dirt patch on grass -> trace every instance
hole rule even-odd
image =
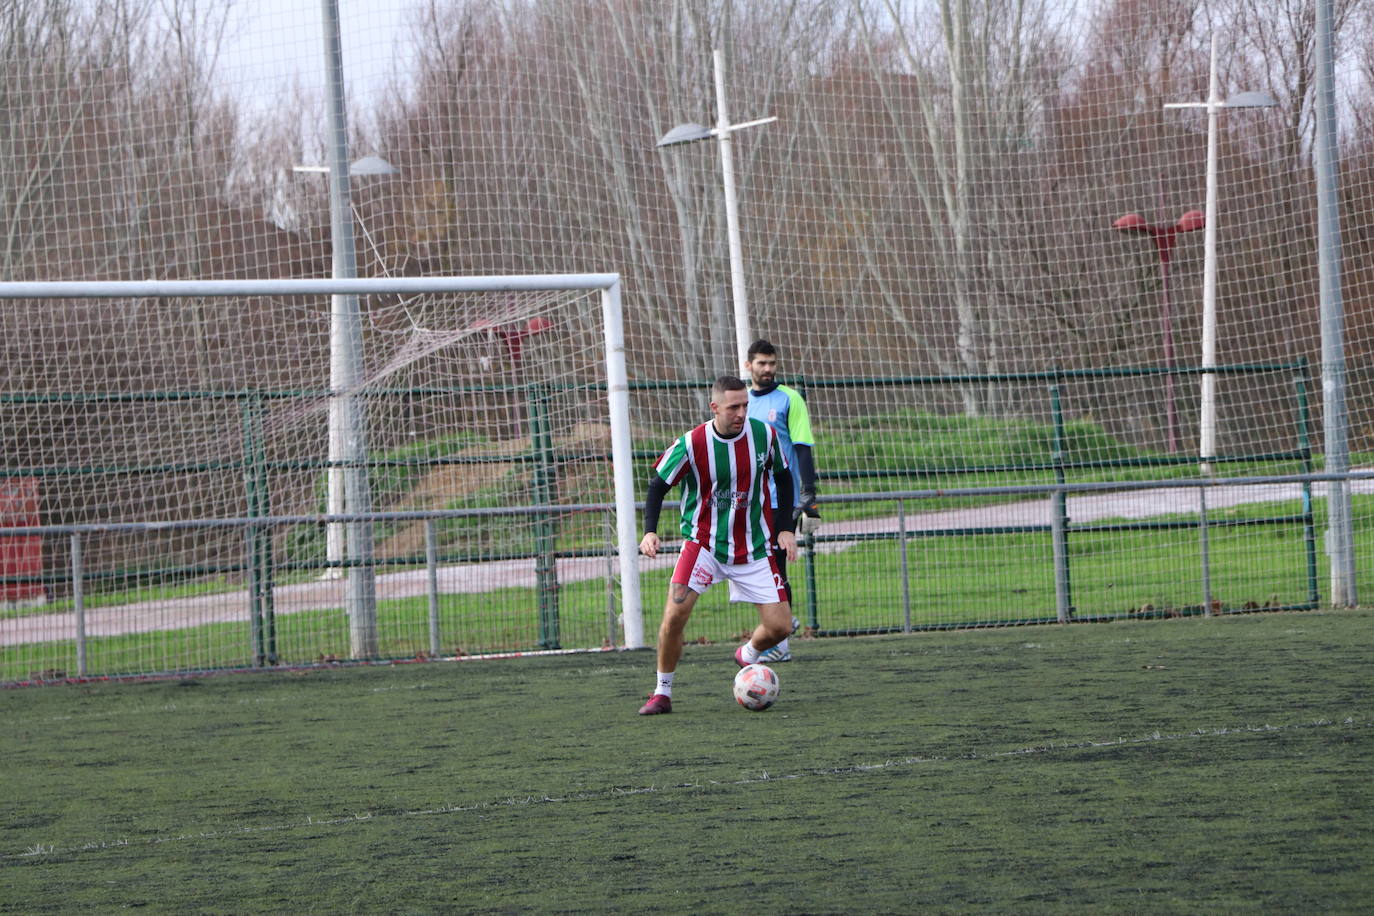
[[[508,506],[528,502],[528,479],[533,466],[522,462],[496,460],[482,463],[437,466],[421,476],[413,489],[386,507],[384,511],[437,510],[461,506],[465,499],[479,493],[502,496],[499,502]],[[595,454],[610,451],[609,427],[584,421],[574,425],[567,435],[555,437],[555,447],[562,454]],[[425,522],[417,521],[403,524],[391,535],[378,543],[375,554],[382,559],[423,556],[425,551]],[[530,447],[529,439],[513,438],[484,443],[466,448],[455,454],[463,457],[498,458],[513,457],[526,453]],[[560,466],[559,474],[562,492],[580,492],[579,480],[589,476],[583,464],[575,462]]]

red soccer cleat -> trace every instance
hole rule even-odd
[[[745,667],[750,663],[745,661],[743,655],[744,646],[742,645],[735,650],[734,659],[739,667]]]
[[[671,698],[662,694],[654,694],[649,699],[639,710],[638,714],[643,716],[652,715],[667,714],[672,712],[672,707]]]

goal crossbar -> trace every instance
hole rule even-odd
[[[235,296],[272,296],[410,294],[445,292],[508,292],[566,290],[614,290],[619,295],[620,275],[612,273],[584,274],[515,275],[483,277],[463,276],[426,277],[314,278],[231,280],[65,281],[36,281],[0,282],[0,299],[159,298]]]

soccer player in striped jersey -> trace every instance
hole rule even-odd
[[[645,530],[639,552],[653,559],[662,545],[656,531],[664,497],[679,483],[682,488],[680,531],[685,540],[669,586],[657,647],[657,686],[638,714],[647,715],[670,713],[674,674],[682,652],[684,631],[696,601],[711,585],[723,579],[729,582],[731,600],[755,603],[760,621],[748,641],[735,651],[735,662],[741,666],[757,662],[760,654],[790,635],[792,615],[783,580],[773,555],[773,541],[789,560],[797,556],[791,511],[774,512],[769,483],[776,487],[780,506],[792,506],[792,479],[774,430],[765,422],[747,417],[749,393],[741,378],[721,375],[711,388],[711,419],[683,435],[666,450],[654,466],[646,499]]]

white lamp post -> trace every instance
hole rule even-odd
[[[743,269],[742,249],[732,155],[730,141],[734,131],[775,121],[777,117],[767,117],[733,125],[729,124],[726,106],[723,51],[716,49],[713,53],[718,118],[716,127],[709,128],[693,123],[682,124],[673,128],[656,143],[658,148],[717,137],[720,149],[726,210],[732,294],[738,363],[741,368],[745,365],[748,346],[751,342],[750,321]]]
[[[1206,178],[1202,362],[1205,371],[1216,366],[1216,316],[1215,309],[1217,274],[1216,240],[1217,220],[1217,119],[1220,109],[1273,107],[1278,104],[1270,95],[1260,92],[1242,92],[1224,101],[1220,99],[1216,55],[1216,35],[1211,40],[1209,87],[1208,100],[1201,102],[1167,103],[1164,108],[1206,108],[1208,116]],[[1201,383],[1200,452],[1203,475],[1211,475],[1216,445],[1215,372],[1204,372]]]
[[[326,515],[343,515],[346,511],[344,470],[336,464],[344,461],[348,454],[346,438],[348,395],[342,395],[332,401],[329,415],[328,460],[332,463],[327,472]],[[326,524],[326,560],[330,564],[320,578],[335,579],[343,577],[342,561],[345,553],[345,525],[337,522]],[[382,158],[374,155],[364,157],[350,164],[348,170],[350,176],[386,176],[398,174],[399,170]],[[330,174],[330,165],[295,165],[291,171],[299,173]],[[337,365],[338,361],[334,352],[337,335],[331,334],[331,365]],[[340,241],[335,238],[335,248],[339,247]]]

